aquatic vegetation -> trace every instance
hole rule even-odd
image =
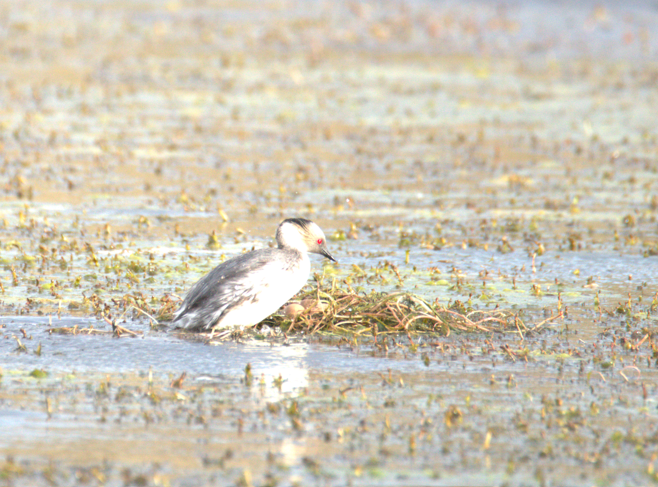
[[[420,296],[409,293],[389,293],[373,292],[369,294],[359,294],[334,287],[324,290],[320,287],[301,296],[305,309],[291,320],[283,315],[276,315],[265,320],[264,324],[278,326],[287,333],[294,332],[302,332],[308,334],[320,331],[361,335],[366,334],[374,336],[390,333],[399,334],[430,332],[448,336],[451,331],[464,332],[484,332],[518,330],[519,325],[525,327],[512,312],[500,310],[490,311],[478,311],[466,308],[458,300],[447,307],[434,303],[430,303]]]
[[[658,481],[656,428],[658,271],[656,133],[655,15],[642,5],[570,6],[519,2],[504,6],[424,1],[259,3],[259,11],[239,0],[222,10],[211,2],[77,2],[72,16],[69,3],[56,0],[32,8],[25,2],[0,2],[3,39],[0,124],[0,367],[0,481],[12,485],[523,485],[643,485]],[[323,224],[340,265],[313,262],[314,280],[278,315],[225,341],[207,335],[179,333],[167,324],[191,284],[229,256],[270,244],[271,225],[288,216],[309,216]]]

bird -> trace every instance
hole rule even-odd
[[[308,253],[315,253],[337,262],[327,249],[325,234],[316,223],[304,218],[287,218],[280,223],[276,232],[277,248],[257,249],[227,260],[216,267],[192,286],[173,318],[173,324],[182,329],[199,332],[253,326],[274,313],[302,288],[309,278],[311,266]]]

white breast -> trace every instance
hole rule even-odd
[[[296,264],[285,270],[275,263],[267,266],[252,275],[244,276],[252,282],[254,298],[239,305],[228,311],[214,329],[220,329],[238,326],[253,326],[274,313],[291,298],[300,291],[307,281],[310,273],[310,261],[305,252]]]

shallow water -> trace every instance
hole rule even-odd
[[[0,268],[0,484],[14,485],[644,485],[656,481],[657,438],[654,315],[658,306],[657,135],[655,128],[658,12],[652,2],[566,4],[538,1],[511,6],[492,2],[251,2],[231,2],[16,2],[0,5]],[[151,328],[151,320],[116,303],[138,300],[156,311],[164,296],[183,296],[192,283],[225,258],[270,243],[278,220],[297,215],[313,218],[325,230],[336,265],[313,258],[313,279],[363,291],[409,291],[446,305],[458,301],[480,309],[512,309],[532,333],[355,337],[325,331],[311,336],[249,333],[242,338],[210,344],[168,328]],[[102,311],[139,336],[113,337]]]
[[[90,471],[105,474],[110,486],[121,481],[121,464],[131,469],[131,480],[182,484],[213,481],[217,478],[278,478],[284,484],[299,482],[366,485],[432,485],[524,483],[537,475],[537,458],[543,458],[540,474],[566,479],[582,473],[620,484],[640,482],[641,457],[630,463],[627,455],[640,444],[652,445],[653,428],[636,428],[632,417],[655,422],[656,372],[640,364],[648,352],[616,351],[607,333],[588,338],[577,331],[549,331],[530,336],[521,344],[516,337],[417,337],[418,349],[412,349],[404,339],[393,337],[378,342],[323,344],[324,338],[299,339],[284,345],[280,339],[219,343],[213,346],[134,326],[144,338],[48,334],[48,328],[68,326],[103,328],[103,323],[71,318],[3,317],[1,413],[0,447],[21,459],[19,482],[39,482],[45,471],[37,453],[47,447],[49,460],[75,466],[55,468],[58,478],[69,479]],[[601,444],[614,444],[614,455],[598,466]],[[11,336],[23,336],[27,351],[19,352]],[[39,379],[28,376],[29,371],[44,369],[48,376]],[[80,444],[93,449],[95,453],[79,457]],[[188,374],[178,387],[172,383],[182,370]],[[245,365],[251,365],[253,380],[247,383]],[[9,472],[16,469],[14,462],[3,467]],[[495,466],[507,462],[505,473]],[[564,463],[565,456],[578,461]],[[34,354],[39,342],[41,355]]]

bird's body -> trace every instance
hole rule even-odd
[[[275,312],[302,288],[307,281],[310,273],[310,262],[308,252],[318,253],[334,260],[326,249],[325,237],[319,227],[309,220],[296,218],[283,221],[278,227],[276,236],[278,248],[255,250],[231,259],[219,265],[195,284],[190,290],[174,318],[174,324],[186,329],[196,331],[203,331],[255,325]]]

